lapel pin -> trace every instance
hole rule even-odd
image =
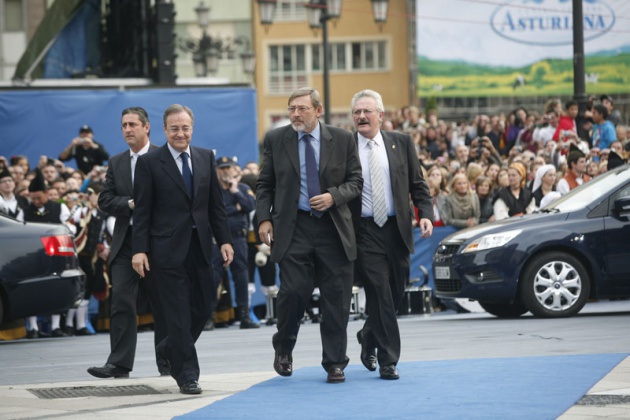
[[[397,147],[394,145],[392,145],[392,148],[394,149]]]

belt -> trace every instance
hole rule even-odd
[[[299,209],[297,210],[298,214],[307,215],[307,216],[319,219],[322,219],[329,215],[329,213],[327,212],[322,212],[324,213],[320,216],[322,217],[318,217],[311,212],[313,211],[307,211]]]

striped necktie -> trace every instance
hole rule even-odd
[[[377,143],[373,140],[368,140],[369,151],[368,155],[369,159],[369,165],[372,193],[373,220],[381,228],[387,221],[387,212],[384,189],[382,168],[379,161],[375,147]]]

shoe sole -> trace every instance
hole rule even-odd
[[[326,382],[329,383],[344,383],[345,381],[345,377],[344,379],[336,380],[331,380],[327,379]]]
[[[106,374],[99,371],[98,370],[88,369],[87,372],[93,376],[99,378],[107,379],[108,378],[129,378],[129,374],[125,374],[113,375]]]
[[[189,395],[197,395],[202,393],[202,390],[188,391],[180,390],[181,395],[182,394]]]

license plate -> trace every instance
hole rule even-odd
[[[435,269],[435,275],[437,279],[449,279],[450,277],[450,267],[446,266],[447,267],[441,266],[436,266]]]

